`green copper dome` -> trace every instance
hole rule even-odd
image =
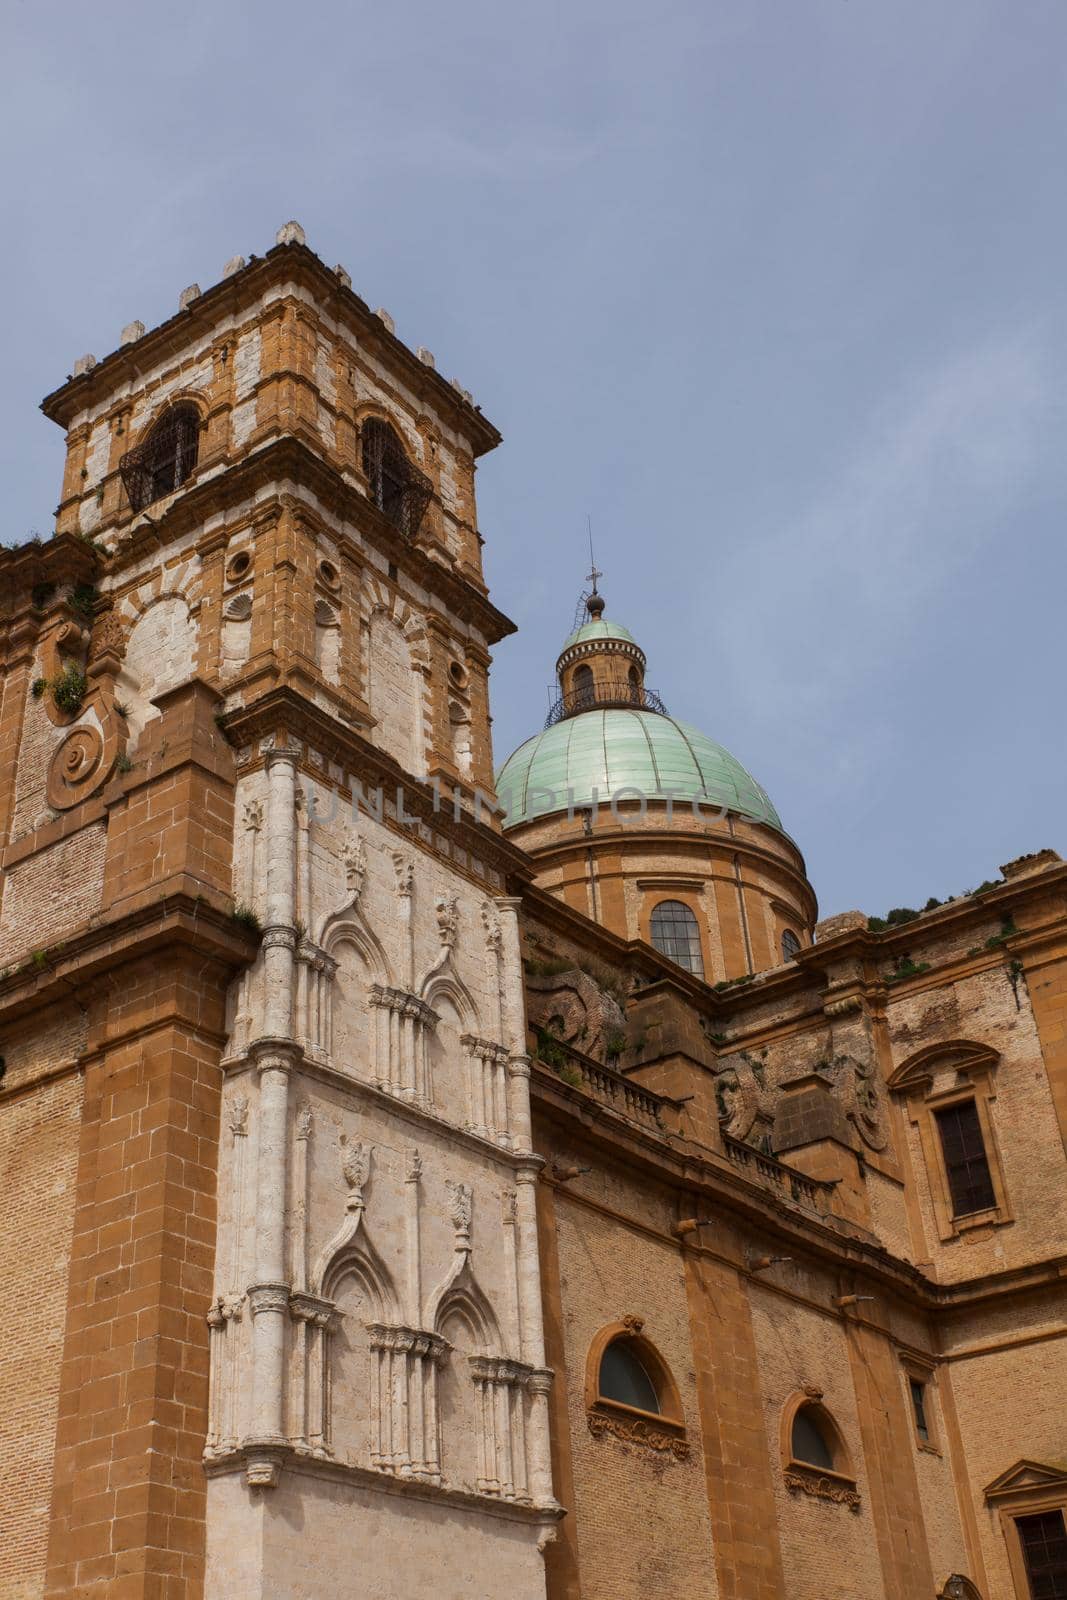
[[[639,709],[590,709],[555,723],[520,746],[500,768],[495,785],[506,814],[506,830],[551,813],[591,804],[594,790],[603,805],[622,790],[636,789],[649,800],[672,793],[676,806],[700,797],[705,812],[724,808],[784,832],[782,824],[765,791],[725,749],[689,725],[666,715]],[[569,643],[596,628],[608,628],[608,624],[592,623],[579,630]],[[612,637],[623,631],[613,627]]]
[[[625,627],[613,622],[598,618],[587,622],[574,631],[566,640],[561,650],[561,655],[575,645],[599,640],[618,639],[640,648],[633,636]]]

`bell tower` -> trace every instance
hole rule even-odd
[[[474,464],[500,437],[458,382],[443,380],[428,349],[410,350],[290,222],[265,257],[234,258],[212,289],[186,288],[174,316],[152,331],[134,321],[106,360],[84,357],[42,409],[67,432],[66,466],[54,540],[11,555],[4,710],[6,851],[0,934],[16,963],[44,936],[58,953],[0,992],[0,1019],[28,1091],[47,1068],[39,1025],[48,1005],[69,1008],[81,1031],[70,1071],[80,1128],[69,1222],[77,1245],[62,1350],[57,1353],[58,1421],[47,1534],[47,1591],[200,1596],[402,1593],[411,1600],[484,1592],[544,1596],[542,1551],[560,1513],[552,1492],[532,1152],[516,886],[526,866],[476,792],[493,799],[487,686],[491,646],[513,627],[486,594],[475,513]],[[49,880],[71,885],[31,919],[28,896]]]

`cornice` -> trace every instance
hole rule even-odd
[[[258,761],[262,742],[283,731],[301,745],[309,745],[342,767],[345,775],[340,787],[348,788],[348,775],[354,775],[393,798],[400,789],[407,814],[448,838],[466,852],[491,864],[507,880],[518,878],[525,883],[534,871],[528,858],[500,834],[461,811],[457,818],[446,796],[407,772],[389,755],[292,688],[283,686],[267,692],[251,705],[229,711],[220,717],[220,723],[233,745],[254,750]],[[327,787],[337,785],[328,773],[307,762],[303,770]],[[399,823],[394,824],[399,835],[418,838]],[[387,814],[382,822],[391,825]]]
[[[90,541],[72,533],[61,533],[46,541],[33,540],[20,546],[0,549],[0,607],[9,617],[19,604],[24,603],[34,588],[50,584],[92,582],[103,564],[100,552]]]
[[[421,588],[443,601],[458,618],[470,624],[491,644],[517,631],[514,623],[489,600],[485,591],[453,569],[444,567],[402,534],[344,475],[296,435],[288,434],[275,437],[178,492],[156,521],[148,510],[115,529],[120,541],[107,562],[108,571],[117,575],[143,558],[146,546],[162,548],[183,537],[201,532],[209,521],[229,516],[235,521],[261,520],[294,504],[312,520],[318,520],[314,506],[300,503],[300,490],[306,489],[343,520],[358,525],[369,543]],[[366,562],[366,551],[351,536],[332,528],[328,531],[351,560]],[[282,481],[272,498],[253,502],[256,489]],[[238,515],[234,502],[248,502],[247,510]]]
[[[877,1286],[931,1315],[965,1314],[1006,1297],[1064,1291],[1067,1280],[1067,1257],[1060,1256],[951,1283],[937,1282],[911,1263],[896,1257],[870,1234],[865,1237],[844,1219],[791,1204],[749,1179],[727,1159],[696,1147],[676,1134],[668,1138],[627,1120],[609,1106],[568,1085],[536,1062],[530,1078],[534,1108],[577,1144],[597,1145],[612,1155],[632,1178],[649,1180],[662,1190],[676,1190],[686,1203],[713,1215],[724,1212],[821,1260],[826,1270],[864,1276],[865,1287]],[[585,1204],[584,1197],[567,1187],[567,1197]],[[648,1226],[635,1217],[633,1226]],[[949,1351],[936,1359],[951,1360]]]
[[[160,893],[117,915],[99,918],[46,951],[47,965],[29,960],[0,981],[0,1027],[60,1000],[68,1001],[103,974],[128,966],[129,962],[159,949],[182,946],[205,962],[214,960],[236,972],[253,962],[259,944],[257,937],[203,895],[203,885],[184,874]]]
[[[79,412],[101,402],[120,382],[137,379],[145,367],[164,360],[169,350],[186,349],[191,339],[214,340],[219,319],[260,302],[268,287],[295,280],[311,290],[318,305],[324,304],[334,318],[354,324],[364,344],[378,345],[396,367],[401,370],[408,385],[420,399],[432,398],[433,409],[448,418],[452,426],[470,442],[475,458],[499,445],[502,435],[486,417],[434,369],[422,362],[350,288],[308,246],[292,243],[273,247],[264,257],[251,257],[245,267],[202,293],[193,303],[135,341],[115,350],[86,373],[70,379],[44,398],[40,408],[49,419],[66,428]]]

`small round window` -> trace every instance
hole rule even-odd
[[[226,579],[232,583],[238,582],[246,576],[252,567],[252,559],[249,551],[240,551],[231,557],[226,568]]]
[[[615,1340],[605,1349],[601,1358],[598,1387],[600,1397],[643,1411],[660,1414],[661,1406],[656,1388],[647,1370],[627,1341]]]

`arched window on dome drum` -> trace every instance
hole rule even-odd
[[[573,691],[573,698],[575,709],[582,709],[593,706],[595,702],[594,678],[591,668],[587,665],[582,664],[575,668],[572,679]]]
[[[789,961],[794,959],[801,949],[801,941],[792,929],[787,928],[783,932],[781,938],[781,949],[783,961]]]
[[[177,404],[162,414],[143,443],[125,454],[120,463],[120,473],[134,513],[174,492],[190,477],[197,463],[200,425],[198,411],[193,404]]]
[[[791,1450],[794,1460],[818,1468],[831,1471],[835,1470],[835,1456],[833,1447],[825,1429],[821,1426],[814,1408],[805,1406],[796,1412],[793,1420],[791,1439]]]
[[[662,1409],[657,1389],[644,1365],[626,1340],[614,1340],[604,1351],[601,1359],[598,1381],[598,1396],[642,1411],[659,1414]]]
[[[410,538],[416,533],[432,494],[432,486],[429,479],[410,461],[395,430],[387,423],[372,416],[364,422],[361,430],[363,471],[367,479],[371,500],[390,522]]]
[[[699,977],[703,978],[704,972],[698,924],[693,911],[681,901],[666,900],[657,904],[652,912],[650,928],[651,942],[655,948],[677,964]]]

